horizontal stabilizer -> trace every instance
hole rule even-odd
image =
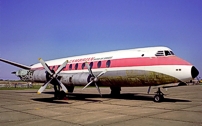
[[[23,65],[18,63],[7,60],[0,58],[0,61],[4,62],[9,64],[23,69],[30,70],[32,68],[29,66]]]

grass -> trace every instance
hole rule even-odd
[[[42,86],[38,85],[34,85],[34,86],[27,88],[29,87],[15,87],[17,88],[13,87],[1,87],[0,90],[19,90],[32,89],[38,89]],[[49,86],[47,86],[47,89],[51,89],[51,87]]]
[[[8,87],[10,88],[6,87],[2,87],[1,89],[0,87],[0,90],[20,90],[31,89],[35,89],[33,88],[20,88]]]
[[[5,84],[5,87],[0,87],[0,90],[22,90],[37,89],[38,90],[41,86],[43,83],[32,83],[32,87],[26,87],[29,85],[25,85],[29,83],[30,82],[18,81],[0,81],[0,84]],[[52,86],[54,85],[50,84],[46,87],[46,89],[50,89],[54,87]],[[16,86],[15,88],[15,84],[17,84]],[[83,86],[79,86],[80,88]]]

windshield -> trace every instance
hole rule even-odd
[[[154,55],[157,56],[165,56],[174,55],[174,53],[173,52],[168,50],[163,50],[165,51],[159,51]]]

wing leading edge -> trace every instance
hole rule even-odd
[[[0,61],[4,62],[9,64],[23,69],[30,70],[31,68],[32,67],[28,66],[14,62],[0,58]]]

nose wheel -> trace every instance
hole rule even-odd
[[[157,90],[155,97],[154,95],[154,102],[159,102],[163,101],[164,97],[164,95],[161,91],[159,86],[158,88],[158,92]]]

